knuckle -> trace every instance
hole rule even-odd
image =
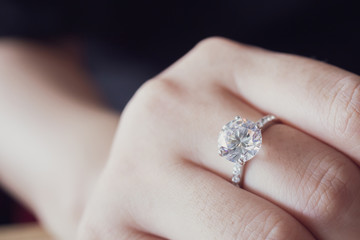
[[[353,198],[353,194],[352,189],[349,189],[352,183],[353,175],[352,167],[344,162],[337,161],[336,160],[324,163],[326,160],[320,161],[317,167],[312,172],[307,184],[311,189],[308,193],[308,201],[305,203],[304,214],[317,219],[322,222],[329,223],[341,214],[345,213]]]
[[[240,50],[256,50],[260,49],[260,48],[234,41],[230,39],[218,36],[214,36],[203,39],[195,45],[194,50],[196,50],[200,52],[214,52],[219,53],[220,51],[225,53],[232,52],[235,50],[233,49]]]
[[[265,209],[261,211],[254,211],[244,212],[240,215],[236,214],[231,214],[224,217],[226,219],[225,223],[221,232],[221,239],[274,239],[278,240],[297,239],[295,235],[299,235],[299,228],[297,223],[288,217],[273,209]]]
[[[159,154],[158,145],[166,144],[170,141],[177,141],[177,135],[173,134],[169,134],[180,125],[184,115],[185,101],[189,101],[182,96],[183,92],[178,84],[170,80],[157,78],[148,81],[139,88],[127,106],[122,114],[120,128],[122,137],[121,138],[119,133],[119,142],[122,141],[121,148],[126,148],[126,151],[116,151],[117,156],[113,155],[113,159],[122,159],[122,163],[120,171],[123,175],[129,177],[136,177],[146,173],[148,168],[154,169],[157,165],[150,161],[139,162],[137,161],[131,161],[131,159],[144,158],[144,153],[157,155]],[[167,148],[162,150],[162,155],[171,152],[177,145],[172,145]],[[128,136],[132,139],[136,139],[136,145],[129,141],[121,140],[123,136]],[[161,157],[153,161],[163,161]],[[142,151],[138,151],[140,144],[142,147]],[[113,176],[118,176],[115,172]]]
[[[295,229],[290,222],[285,220],[284,216],[279,216],[281,215],[277,214],[271,213],[273,214],[265,214],[264,220],[264,224],[260,227],[263,229],[260,229],[263,234],[259,239],[273,239],[282,240],[289,239],[289,238],[292,234],[291,232]]]
[[[275,212],[270,210],[265,210],[256,215],[249,223],[245,229],[239,232],[237,239],[244,239],[244,235],[248,239],[276,239],[278,240],[293,239],[290,237],[296,235],[297,227],[293,223],[293,221],[291,221],[281,214]]]
[[[200,49],[207,49],[205,50],[212,49],[217,49],[217,48],[229,45],[231,42],[232,41],[225,38],[216,36],[211,36],[213,37],[209,37],[202,40],[196,44],[195,48]]]
[[[224,61],[219,61],[224,57],[231,58],[237,55],[234,54],[234,50],[240,50],[247,47],[246,46],[231,40],[221,37],[210,37],[200,41],[200,42],[195,45],[191,52],[193,55],[197,56],[207,63],[207,65],[211,64],[215,66],[215,63],[219,64]]]
[[[218,69],[220,63],[222,62],[218,60],[224,56],[229,50],[230,40],[220,37],[211,37],[204,39],[197,43],[194,48],[190,51],[189,55],[191,59],[195,62],[199,62],[198,67],[210,69]],[[225,57],[231,56],[230,54]]]
[[[204,57],[211,57],[216,59],[219,57],[224,56],[229,57],[233,56],[233,57],[238,55],[234,54],[234,50],[239,51],[249,49],[253,49],[253,47],[243,44],[234,41],[226,38],[220,37],[214,36],[216,37],[209,37],[202,40],[196,44],[192,51],[193,52],[197,53],[201,56]]]
[[[340,136],[348,138],[352,138],[359,133],[360,129],[360,78],[355,75],[351,75],[340,79],[336,83],[334,89],[332,93],[332,98],[330,104],[330,119],[333,119],[332,124],[335,133]]]
[[[169,118],[173,118],[177,116],[185,99],[183,95],[182,87],[178,84],[176,82],[163,79],[153,79],[148,81],[144,84],[139,89],[134,96],[131,102],[132,109],[135,109],[135,112],[141,116],[146,117],[146,121],[153,123],[155,127],[156,126],[161,123],[168,122]]]
[[[174,82],[169,81],[162,79],[151,79],[143,84],[136,93],[135,96],[146,104],[146,108],[150,107],[151,112],[157,109],[162,108],[169,104],[170,100],[178,96],[179,90],[180,92],[180,87]]]
[[[286,222],[282,220],[280,220],[276,222],[269,228],[271,229],[266,229],[267,231],[261,239],[274,240],[281,240],[294,239],[288,237],[294,234],[290,233],[295,229]]]
[[[90,218],[83,219],[79,226],[77,234],[77,239],[82,240],[87,240],[110,239],[117,239],[121,240],[130,239],[134,239],[130,236],[132,235],[127,226],[120,222],[116,222],[116,225],[106,219],[98,216],[97,218],[92,217]]]
[[[238,65],[244,66],[244,64],[249,65],[249,57],[254,53],[256,48],[251,46],[236,42],[232,40],[221,37],[209,37],[197,43],[195,47],[191,50],[189,54],[191,61],[196,62],[196,66],[199,70],[199,68],[204,69],[205,72],[223,72],[225,68],[230,72],[235,71]]]
[[[82,222],[79,229],[78,238],[80,240],[86,240],[105,239],[110,239],[108,238],[104,238],[104,236],[108,235],[106,231],[100,230],[103,229],[98,227],[99,225],[88,219],[86,219],[86,220]]]

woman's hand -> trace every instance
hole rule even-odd
[[[80,60],[67,51],[57,45],[48,45],[16,40],[0,40],[0,177],[1,185],[31,209],[46,228],[58,239],[74,239],[77,231],[77,225],[82,214],[85,203],[106,162],[119,116],[105,106],[91,84]]]
[[[320,62],[301,57],[271,52],[219,38],[212,38],[203,41],[175,64],[147,83],[138,91],[123,113],[113,146],[111,157],[99,181],[82,220],[79,236],[80,240],[103,239],[266,239],[357,239],[360,234],[360,85],[359,76]],[[273,113],[282,120],[282,124],[272,126],[264,132],[262,149],[258,155],[246,165],[243,189],[238,189],[229,183],[232,165],[217,155],[217,135],[222,126],[235,116],[240,115],[254,121],[268,113]]]

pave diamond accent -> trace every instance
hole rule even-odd
[[[237,161],[234,165],[233,170],[233,174],[232,181],[234,185],[239,186],[240,186],[242,175],[242,174],[244,167],[244,163],[238,162]]]
[[[232,178],[232,182],[236,184],[240,183],[240,179],[239,175],[234,175]]]
[[[219,155],[223,157],[232,162],[237,162],[244,163],[249,160],[253,158],[258,152],[261,148],[262,140],[261,130],[257,123],[251,121],[241,117],[237,117],[225,125],[220,132],[218,142]]]
[[[262,118],[257,122],[257,126],[261,129],[267,124],[272,121],[276,119],[277,118],[273,115],[268,115]]]

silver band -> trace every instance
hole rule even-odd
[[[256,122],[257,126],[263,131],[265,130],[265,128],[269,127],[269,126],[277,121],[277,118],[273,115],[267,115],[265,116]]]

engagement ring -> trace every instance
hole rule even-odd
[[[221,130],[219,135],[218,142],[218,152],[221,157],[225,157],[228,161],[234,162],[232,182],[237,186],[241,187],[242,181],[243,171],[245,163],[254,157],[259,151],[261,147],[262,143],[262,132],[270,123],[275,122],[276,118],[274,115],[268,115],[255,122],[253,122],[245,118],[238,116],[233,120],[224,125]]]

